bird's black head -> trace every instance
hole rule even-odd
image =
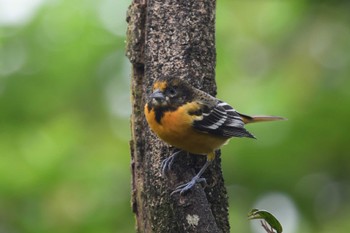
[[[175,110],[179,106],[183,105],[191,100],[193,93],[192,86],[183,80],[176,78],[168,78],[166,79],[160,79],[155,82],[153,86],[153,93],[149,97],[148,106],[157,109],[171,110]]]

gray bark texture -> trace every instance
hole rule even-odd
[[[165,76],[177,76],[185,79],[194,86],[214,95],[216,94],[215,73],[216,54],[215,49],[215,0],[134,0],[129,8],[127,18],[128,25],[126,54],[132,64],[132,114],[131,121],[132,139],[130,143],[131,153],[132,193],[132,208],[136,218],[136,226],[137,232],[155,232],[159,233],[186,232],[214,233],[219,232],[229,232],[228,211],[228,200],[221,171],[220,158],[220,152],[218,152],[215,160],[203,175],[207,180],[208,187],[204,188],[199,184],[184,196],[170,194],[178,185],[188,182],[199,170],[206,160],[205,156],[181,154],[176,159],[168,176],[163,177],[161,173],[161,161],[173,153],[174,149],[163,142],[150,131],[143,113],[143,108],[155,79]]]

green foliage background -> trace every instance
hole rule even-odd
[[[134,232],[134,220],[130,208],[130,159],[128,142],[130,138],[129,120],[130,66],[124,55],[126,22],[125,15],[129,2],[125,0],[83,1],[45,1],[30,19],[21,24],[0,26],[0,232],[86,232]],[[217,69],[218,97],[233,105],[240,112],[250,114],[271,114],[286,116],[289,121],[252,125],[247,127],[259,140],[235,139],[223,148],[223,168],[230,199],[230,216],[232,232],[260,232],[246,220],[246,214],[254,207],[267,209],[279,218],[286,232],[313,233],[344,233],[350,231],[350,146],[348,134],[350,127],[350,78],[350,6],[347,2],[279,1],[242,1],[220,0],[217,4]]]

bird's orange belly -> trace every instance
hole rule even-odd
[[[186,151],[195,154],[208,154],[221,147],[229,138],[219,137],[205,133],[200,132],[196,130],[192,127],[193,116],[187,114],[183,114],[179,112],[175,113],[170,111],[164,113],[160,123],[150,119],[154,119],[155,115],[153,111],[146,113],[146,117],[149,124],[152,130],[163,140],[169,144],[175,147]],[[177,111],[184,111],[186,110],[181,108]]]
[[[175,135],[172,137],[168,137],[159,135],[163,140],[169,144],[174,146],[175,147],[186,151],[195,154],[206,154],[204,155],[211,153],[217,149],[219,149],[222,145],[226,143],[227,139],[219,138],[208,137],[206,134],[197,132],[192,133],[194,134],[184,134],[186,135],[179,134]]]

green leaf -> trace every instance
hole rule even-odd
[[[270,226],[272,228],[278,233],[282,233],[282,226],[278,220],[270,213],[264,210],[252,209],[248,215],[248,219],[250,220],[257,219],[261,219],[267,222]]]

